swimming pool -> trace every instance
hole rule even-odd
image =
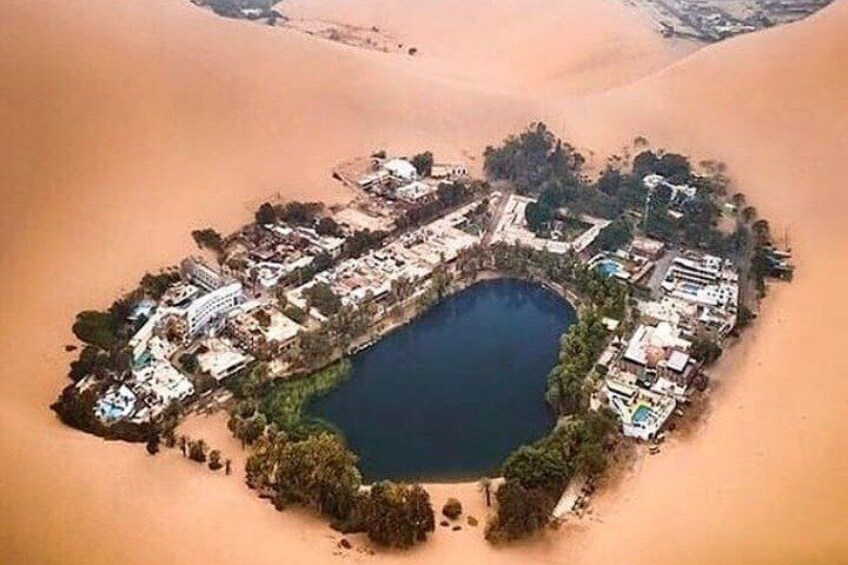
[[[594,267],[605,277],[619,276],[619,274],[625,272],[621,265],[617,262],[609,259],[605,259],[598,262]]]
[[[644,423],[650,418],[651,414],[651,410],[647,405],[642,404],[637,408],[632,417],[632,421],[635,423]]]

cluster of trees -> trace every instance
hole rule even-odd
[[[406,548],[425,540],[428,533],[433,531],[435,519],[428,493],[419,485],[408,485],[384,481],[376,483],[369,489],[363,489],[362,478],[356,466],[357,458],[344,445],[336,434],[322,433],[296,441],[289,440],[284,432],[277,432],[270,427],[256,443],[246,465],[247,485],[270,497],[278,510],[294,504],[310,508],[331,519],[333,527],[346,533],[366,532],[370,539],[381,545]]]
[[[408,208],[396,222],[396,227],[400,231],[425,224],[445,214],[447,210],[466,204],[481,194],[485,194],[490,188],[487,183],[479,182],[466,183],[458,181],[454,182],[441,182],[437,188],[435,198]]]
[[[549,405],[560,415],[568,415],[583,414],[588,408],[588,400],[591,387],[587,378],[604,347],[608,333],[602,321],[602,316],[597,308],[593,307],[586,310],[561,339],[559,355],[559,361],[549,373],[546,399]]]
[[[508,182],[515,186],[519,193],[537,195],[554,183],[561,189],[567,186],[574,186],[580,183],[585,159],[574,147],[557,138],[544,123],[534,123],[526,130],[518,135],[511,135],[498,147],[488,146],[484,152],[484,169],[489,178]]]
[[[461,270],[465,269],[470,270],[487,266],[503,273],[522,278],[541,280],[570,287],[596,307],[599,314],[621,320],[624,316],[627,300],[627,287],[611,278],[605,277],[594,270],[586,267],[573,253],[557,254],[520,245],[499,242],[486,248],[476,249],[461,255],[457,260]],[[476,257],[468,257],[469,253],[473,253]]]
[[[365,229],[361,230],[357,230],[346,239],[345,246],[345,256],[355,258],[360,256],[371,250],[379,248],[385,239],[389,234],[382,230],[374,230]]]
[[[609,251],[615,250],[623,247],[633,240],[633,232],[629,222],[622,218],[618,218],[601,230],[592,245],[594,248]]]
[[[586,214],[609,219],[618,219],[627,214],[643,215],[648,194],[642,178],[650,174],[661,174],[672,184],[688,184],[699,189],[695,198],[672,201],[669,187],[660,187],[651,194],[647,217],[642,219],[644,230],[653,237],[669,242],[681,243],[718,253],[725,250],[729,239],[716,228],[721,214],[715,198],[723,195],[729,183],[722,168],[714,164],[707,168],[708,176],[696,175],[688,158],[684,155],[668,152],[645,150],[636,155],[628,171],[626,162],[620,158],[611,159],[602,173],[593,181],[583,174],[584,157],[571,146],[556,137],[542,124],[533,124],[518,136],[510,136],[498,147],[489,147],[484,154],[485,159],[484,170],[491,179],[510,182],[519,193],[536,196],[537,202],[528,206],[525,213],[529,228],[538,233],[547,232],[559,209],[566,207],[575,215]],[[624,240],[623,222],[615,226],[606,243]],[[678,219],[668,213],[673,208],[683,216]]]
[[[336,350],[346,351],[353,344],[354,340],[363,336],[371,329],[377,308],[372,299],[366,297],[364,301],[357,306],[349,305],[341,305],[338,310],[317,328],[300,334],[300,343],[298,361],[305,370],[325,364]]]
[[[692,168],[688,158],[680,154],[660,152],[656,153],[650,150],[645,150],[637,155],[633,160],[633,172],[635,176],[642,178],[650,174],[659,174],[663,176],[670,182],[674,184],[681,184],[688,183],[692,178]]]
[[[321,219],[324,209],[324,205],[319,202],[306,202],[292,201],[285,204],[273,205],[267,202],[260,205],[255,214],[255,220],[258,225],[272,224],[278,221],[294,225],[314,228]]]
[[[596,359],[604,345],[607,335],[596,310],[590,309],[569,330],[562,339],[560,350],[560,360],[549,375],[548,400],[559,416],[567,417],[550,434],[532,444],[520,447],[507,458],[502,469],[506,482],[496,493],[497,513],[487,527],[487,539],[493,542],[517,539],[531,535],[547,525],[556,502],[572,478],[577,475],[594,476],[604,471],[617,427],[615,416],[607,410],[593,411],[589,409],[590,386],[588,381]]]
[[[258,404],[258,409],[267,419],[268,423],[274,423],[278,429],[285,431],[292,438],[302,438],[314,433],[318,430],[326,430],[329,426],[322,421],[304,416],[305,409],[312,400],[325,395],[349,378],[350,368],[349,361],[343,360],[307,376],[274,383]]]
[[[327,392],[347,378],[349,367],[348,362],[342,362],[307,377],[271,384],[263,370],[255,368],[241,379],[234,390],[239,401],[230,418],[229,427],[236,437],[252,449],[245,466],[247,485],[273,501],[276,508],[281,510],[290,505],[304,506],[330,518],[334,526],[344,532],[366,532],[375,543],[397,547],[407,547],[426,539],[426,534],[434,530],[434,516],[428,493],[421,486],[381,482],[366,490],[363,486],[355,455],[345,446],[339,435],[318,422],[304,418],[303,409],[309,400]]]
[[[434,162],[434,157],[433,153],[429,151],[425,151],[412,157],[411,162],[420,177],[429,177],[431,173]]]
[[[611,439],[615,434],[617,425],[614,415],[606,411],[598,411],[576,416],[557,426],[549,435],[530,445],[522,446],[508,457],[503,467],[504,482],[495,493],[497,512],[487,525],[486,538],[493,543],[514,540],[530,536],[546,527],[550,522],[552,510],[571,479],[578,475],[594,476],[606,468]]]
[[[693,358],[702,363],[708,365],[716,361],[721,355],[723,351],[721,347],[711,335],[697,335],[693,341],[689,352]]]
[[[308,307],[317,309],[323,315],[329,317],[338,313],[342,305],[341,299],[334,293],[329,285],[320,282],[314,284],[303,292],[306,298]]]
[[[103,350],[109,350],[121,342],[126,340],[131,327],[126,323],[126,317],[129,313],[127,309],[128,304],[122,300],[116,301],[107,311],[86,310],[77,314],[72,330],[75,336],[82,341]]]
[[[171,286],[175,283],[180,280],[180,275],[177,268],[165,270],[155,274],[147,273],[143,276],[139,284],[140,292],[145,296],[158,301],[167,290]]]
[[[211,228],[205,228],[203,229],[193,230],[191,233],[192,237],[197,245],[202,249],[208,249],[215,252],[219,256],[224,252],[224,240],[220,233]]]

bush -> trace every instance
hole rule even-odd
[[[221,462],[221,454],[219,450],[212,450],[209,454],[209,461],[208,466],[210,470],[215,471],[220,469],[224,466]]]
[[[427,533],[435,530],[435,520],[428,493],[419,485],[410,486],[384,481],[373,484],[368,496],[362,503],[363,524],[371,540],[381,545],[402,548],[408,548],[416,543],[426,541]]]
[[[72,330],[76,337],[84,342],[102,349],[107,350],[119,342],[119,337],[116,335],[119,329],[120,321],[110,312],[103,312],[91,310],[87,310],[77,314],[76,320],[73,325]]]
[[[498,490],[496,494],[498,509],[496,516],[487,525],[485,536],[489,542],[495,543],[523,538],[538,532],[548,524],[550,513],[555,503],[539,489],[526,489],[516,480],[507,480]]]
[[[209,228],[204,229],[196,230],[192,231],[191,235],[198,246],[202,248],[206,248],[219,253],[223,250],[223,238],[216,230]]]
[[[462,506],[460,501],[452,497],[447,500],[442,509],[442,514],[449,519],[454,520],[458,518],[462,513]]]

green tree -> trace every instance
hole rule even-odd
[[[615,250],[624,247],[634,238],[630,227],[625,220],[617,219],[602,229],[599,233],[593,245],[601,249],[609,251]]]
[[[258,225],[263,225],[274,224],[277,220],[277,213],[273,206],[269,203],[265,202],[258,208],[255,214],[255,220]]]
[[[434,157],[432,152],[427,151],[418,154],[413,157],[411,161],[417,172],[420,177],[429,177],[432,171],[432,167],[434,163]]]
[[[339,236],[341,233],[341,229],[337,222],[331,217],[327,216],[321,218],[316,225],[316,231],[319,235],[334,236]]]
[[[363,523],[370,539],[381,545],[403,548],[409,548],[417,542],[425,541],[428,533],[434,531],[435,519],[428,493],[419,485],[410,486],[385,481],[373,484],[368,495],[362,503]]]
[[[538,532],[548,524],[550,513],[553,507],[553,502],[539,489],[527,489],[515,480],[508,480],[496,491],[497,512],[487,525],[486,538],[490,542],[495,543],[523,538]]]
[[[216,471],[223,467],[221,460],[221,454],[219,450],[213,450],[209,452],[208,463],[209,470]]]
[[[280,505],[301,504],[338,519],[346,519],[352,511],[361,482],[361,477],[356,465],[357,459],[334,434],[323,433],[297,442],[287,443],[283,449],[275,475],[276,501]]]
[[[487,507],[491,507],[491,489],[492,481],[490,477],[484,477],[479,480],[478,485],[478,489],[484,493],[486,499],[486,503]]]
[[[205,463],[207,459],[207,443],[202,439],[194,441],[190,441],[188,447],[188,455],[191,460],[200,463]]]
[[[209,228],[204,228],[206,229],[195,230],[191,232],[192,237],[198,246],[202,248],[206,248],[219,253],[223,251],[223,238],[216,230]]]

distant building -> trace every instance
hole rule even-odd
[[[186,331],[190,335],[194,335],[205,328],[207,324],[217,317],[226,313],[243,301],[242,283],[234,282],[201,296],[186,307],[184,312],[187,325]]]
[[[212,291],[221,287],[225,282],[221,274],[201,260],[196,258],[187,258],[182,261],[180,267],[180,271],[183,278],[207,291]]]
[[[108,424],[129,417],[135,410],[135,406],[137,398],[134,392],[123,384],[119,386],[114,386],[98,399],[94,407],[95,416],[103,423]]]
[[[219,339],[204,341],[202,352],[197,355],[198,366],[201,372],[209,375],[217,381],[220,381],[236,373],[244,368],[253,358],[234,348],[230,343]]]
[[[441,163],[432,165],[430,176],[436,179],[453,179],[467,176],[469,172],[467,166],[460,164],[449,164]]]
[[[179,307],[186,304],[200,293],[200,289],[196,285],[181,282],[177,282],[167,289],[161,298],[161,303],[166,306],[173,307]]]
[[[421,181],[415,181],[397,188],[395,191],[395,196],[400,199],[415,203],[417,203],[431,199],[436,194],[436,187]]]
[[[720,337],[724,337],[735,326],[738,312],[739,288],[739,276],[730,262],[715,256],[690,252],[686,256],[677,257],[673,260],[661,284],[661,288],[669,295],[699,306],[698,321],[704,328],[714,332]]]
[[[406,159],[395,158],[387,161],[382,165],[383,169],[389,172],[394,177],[401,180],[410,181],[416,180],[418,176],[417,170],[413,164]]]
[[[253,351],[263,346],[269,346],[276,355],[290,350],[297,345],[297,339],[303,328],[273,307],[256,308],[251,312],[239,312],[229,317],[228,324],[229,330],[235,340],[240,346],[249,351]]]
[[[149,407],[148,417],[154,417],[167,407],[171,402],[184,400],[193,394],[195,390],[191,381],[167,361],[157,361],[147,365],[143,368],[133,372],[135,382],[131,385],[136,395]]]
[[[676,202],[680,202],[694,198],[697,193],[697,188],[689,185],[678,185],[668,182],[664,176],[657,174],[648,174],[643,179],[644,186],[650,190],[654,190],[662,186],[668,188],[671,192],[670,202]]]
[[[665,250],[665,243],[661,241],[642,236],[635,236],[630,245],[630,253],[644,256],[654,260],[658,259],[662,255]]]
[[[692,343],[680,337],[678,329],[665,322],[661,322],[655,326],[640,325],[631,337],[620,359],[620,369],[636,376],[639,382],[651,388],[660,378],[669,381],[684,391],[690,384],[698,369],[697,363],[687,354]]]
[[[377,170],[378,171],[364,175],[358,181],[359,188],[366,190],[374,190],[382,188],[391,178],[390,172],[384,169]]]
[[[676,401],[671,398],[643,390],[638,387],[610,379],[606,379],[603,390],[606,394],[611,409],[615,412],[622,424],[622,429],[625,436],[632,437],[646,441],[655,438],[676,407]]]

